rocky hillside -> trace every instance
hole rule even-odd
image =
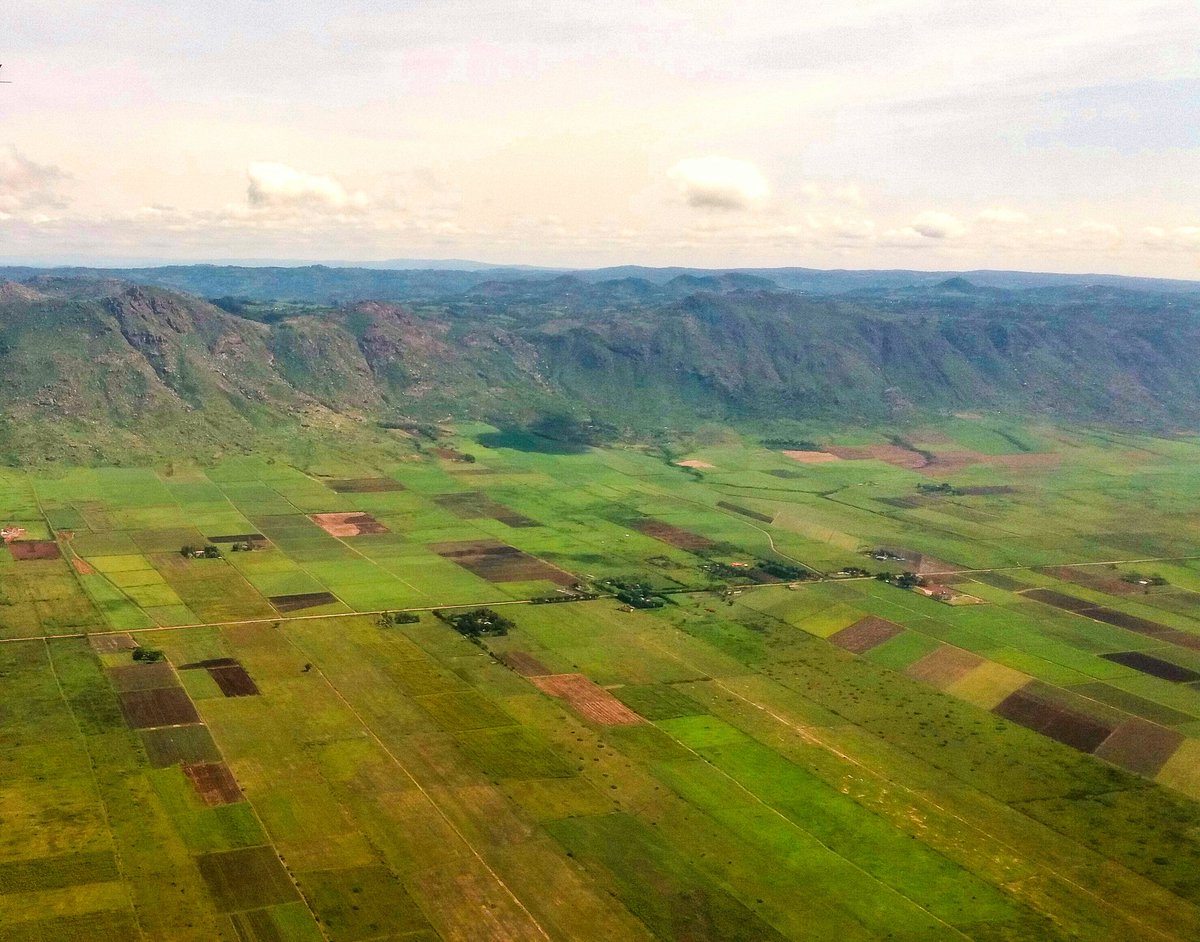
[[[574,414],[632,429],[718,420],[828,417],[851,422],[902,421],[940,410],[989,409],[1156,428],[1193,427],[1200,419],[1200,303],[1195,296],[1111,287],[982,288],[958,277],[933,286],[869,288],[821,298],[749,276],[679,276],[658,284],[630,277],[598,282],[572,277],[473,280],[438,297],[418,296],[404,302],[356,301],[337,306],[221,298],[219,303],[123,280],[39,276],[0,284],[0,458],[6,461],[214,451],[307,426],[351,436],[378,423],[463,417],[524,424],[547,414]]]

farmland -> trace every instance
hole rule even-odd
[[[323,453],[297,466],[264,452],[185,466],[0,470],[0,523],[15,536],[0,553],[0,940],[230,940],[234,942],[515,939],[1188,940],[1200,932],[1200,440],[949,416],[903,435],[817,425],[800,430],[817,447],[769,449],[749,429],[709,429],[677,453],[647,446],[543,448],[464,422],[432,446],[390,462]],[[465,638],[439,612],[484,607],[504,612],[508,633]],[[637,611],[612,596],[630,584],[663,600],[663,607]],[[926,583],[909,589],[873,576],[906,572]]]

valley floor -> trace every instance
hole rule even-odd
[[[764,448],[730,433],[670,458],[624,447],[555,455],[479,444],[478,428],[395,468],[361,468],[349,460],[300,469],[252,456],[202,470],[90,468],[0,476],[0,770],[0,940],[748,939],[1186,940],[1200,937],[1200,486],[1194,469],[1200,443],[962,418],[899,440],[862,432]],[[514,623],[506,635],[466,639],[434,611],[490,606]],[[666,604],[638,611],[613,596],[635,584]],[[878,571],[920,575],[915,590],[871,577]]]

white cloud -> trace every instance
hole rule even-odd
[[[1026,213],[1002,207],[990,207],[977,214],[976,218],[979,222],[998,225],[1018,225],[1030,222]]]
[[[765,177],[755,165],[747,161],[719,156],[682,159],[669,170],[668,176],[676,185],[681,196],[693,207],[730,210],[751,208],[764,202],[771,191]]]
[[[933,210],[923,212],[913,219],[909,228],[921,236],[931,239],[947,239],[956,238],[966,233],[966,226],[956,217],[947,213]]]
[[[61,209],[66,203],[58,188],[67,175],[55,166],[40,164],[26,158],[13,147],[0,152],[0,213],[6,219],[34,210]]]
[[[314,174],[298,170],[284,164],[271,162],[254,162],[248,166],[249,184],[247,190],[247,197],[251,205],[257,207],[295,207],[340,210],[365,208],[368,202],[367,197],[360,191],[349,193],[340,182],[330,176]]]

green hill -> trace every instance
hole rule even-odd
[[[451,278],[432,296],[426,282],[400,302],[353,301],[333,306],[305,299],[303,290],[282,301],[221,296],[217,302],[115,279],[37,276],[0,285],[0,453],[5,461],[115,458],[143,453],[200,455],[267,439],[292,442],[295,430],[377,441],[379,424],[475,417],[506,425],[528,424],[548,415],[572,415],[630,430],[718,421],[830,418],[861,423],[903,422],[941,411],[987,410],[1163,429],[1193,427],[1200,418],[1200,299],[1187,293],[1064,284],[1022,289],[979,287],[963,277],[915,287],[870,287],[819,297],[751,276],[679,276],[659,285],[632,277],[598,282],[575,277],[498,279],[491,273]]]

